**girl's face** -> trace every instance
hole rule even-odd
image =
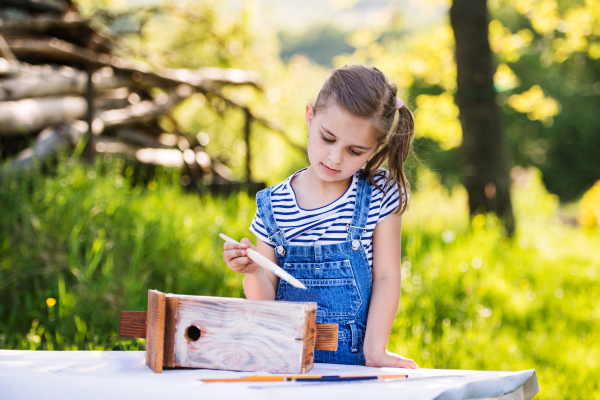
[[[315,115],[312,104],[306,104],[306,121],[309,134],[308,149],[308,155],[311,167],[318,177],[327,182],[334,182],[346,180],[358,171],[368,160],[378,147],[378,142],[375,137],[371,121],[367,119],[356,117],[341,107],[336,102],[332,102]]]

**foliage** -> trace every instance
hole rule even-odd
[[[145,10],[145,24],[140,35],[130,35],[131,50],[124,50],[122,57],[143,57],[158,66],[182,68],[217,66],[258,70],[265,79],[263,92],[248,88],[232,88],[224,92],[232,98],[248,106],[258,115],[281,126],[294,143],[305,144],[304,105],[313,100],[327,73],[325,69],[294,53],[305,52],[326,66],[330,64],[321,53],[330,55],[333,41],[339,54],[330,62],[335,66],[354,63],[371,64],[384,71],[399,88],[399,95],[415,110],[417,139],[438,142],[434,147],[449,152],[441,157],[428,153],[422,158],[430,160],[429,167],[443,173],[445,183],[463,179],[455,149],[461,146],[462,132],[453,98],[456,87],[456,71],[452,30],[447,23],[413,32],[404,30],[403,18],[408,18],[391,5],[386,17],[375,26],[361,28],[346,37],[346,45],[341,45],[342,33],[325,27],[312,27],[301,41],[294,40],[283,32],[279,35],[271,26],[256,26],[256,19],[251,7],[233,13],[219,0],[179,0],[166,3],[150,15]],[[596,162],[600,145],[600,121],[596,116],[600,103],[600,55],[599,26],[600,6],[597,0],[578,1],[564,0],[490,0],[489,40],[498,65],[494,80],[498,103],[504,115],[504,125],[513,165],[533,165],[542,170],[546,186],[564,202],[578,199],[600,176],[600,164]],[[239,177],[244,177],[244,160],[248,151],[243,142],[243,114],[217,99],[199,96],[183,103],[174,114],[177,127],[168,118],[161,121],[166,131],[175,128],[191,136],[204,131],[210,139],[205,151],[230,166]],[[306,158],[260,124],[254,122],[251,147],[253,179],[275,183],[306,164]],[[122,10],[125,4],[119,0],[78,0],[87,11],[98,5]],[[330,40],[314,41],[311,36],[331,35]],[[279,59],[278,53],[290,57],[286,65]],[[436,6],[447,7],[447,2],[434,2]]]
[[[598,1],[514,0],[489,1],[490,16],[489,33],[490,46],[495,55],[498,67],[493,80],[497,94],[496,100],[503,112],[513,165],[535,165],[542,171],[546,185],[564,201],[575,200],[600,177],[600,165],[596,162],[600,145],[600,124],[595,111],[600,105],[600,7]],[[457,112],[451,105],[456,87],[456,67],[454,61],[454,38],[448,22],[439,26],[413,33],[404,31],[400,16],[390,16],[387,24],[357,31],[349,41],[357,48],[352,55],[340,55],[334,58],[334,66],[352,63],[364,63],[374,65],[383,70],[400,88],[399,93],[414,108],[416,116],[416,137],[435,140],[445,151],[460,146],[462,135]],[[457,158],[454,170],[445,172],[460,178]],[[432,156],[431,168],[442,169]]]
[[[496,370],[536,369],[541,391],[537,398],[600,398],[600,385],[596,377],[600,359],[600,306],[598,277],[600,257],[596,249],[600,233],[589,234],[562,224],[556,217],[558,198],[546,192],[538,170],[513,170],[513,198],[518,230],[513,240],[503,236],[492,215],[479,215],[474,218],[471,226],[467,226],[466,190],[459,186],[450,191],[440,184],[432,172],[421,172],[410,210],[404,219],[402,277],[403,295],[391,339],[391,349],[415,359],[421,367]]]
[[[0,347],[27,349],[110,349],[121,344],[128,348],[138,348],[140,343],[120,340],[117,335],[119,310],[146,310],[147,289],[157,288],[167,292],[229,296],[241,296],[241,278],[221,265],[219,230],[226,229],[232,235],[243,235],[254,211],[253,201],[244,193],[225,199],[183,195],[178,187],[166,182],[178,181],[172,171],[156,172],[154,181],[148,182],[148,189],[138,186],[131,187],[133,169],[127,168],[122,175],[119,161],[104,171],[99,163],[94,169],[70,162],[60,166],[56,176],[47,178],[36,175],[25,181],[5,181],[0,188],[0,209],[11,211],[0,213]]]
[[[597,181],[596,184],[585,193],[581,201],[581,213],[579,220],[582,226],[590,230],[596,228],[597,230],[600,226],[600,181]]]
[[[546,193],[537,170],[514,169],[514,207],[519,229],[513,240],[505,237],[492,215],[477,215],[469,227],[465,189],[455,185],[451,191],[440,184],[438,175],[423,168],[418,174],[411,207],[404,219],[402,259],[403,291],[399,312],[391,336],[390,349],[415,359],[421,367],[508,370],[536,368],[543,398],[599,398],[600,392],[596,376],[600,361],[600,308],[598,274],[600,256],[596,250],[600,231],[586,232],[564,225],[555,217],[558,204],[556,196]],[[130,185],[132,171],[117,162],[108,167],[89,167],[69,161],[61,164],[55,175],[44,180],[33,174],[28,180],[4,182],[0,188],[0,209],[12,211],[0,213],[0,347],[15,349],[143,349],[144,340],[126,340],[117,336],[119,310],[145,310],[147,290],[155,288],[166,292],[241,297],[241,276],[228,270],[221,259],[222,240],[216,235],[222,231],[237,239],[245,236],[255,209],[254,200],[243,193],[226,199],[185,194],[169,182],[177,180],[172,171],[158,171],[156,180],[143,187]]]

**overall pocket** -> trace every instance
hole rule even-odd
[[[315,263],[285,263],[283,268],[306,286],[307,290],[295,288],[285,281],[280,279],[277,293],[276,300],[303,302],[314,302],[318,303],[317,317],[326,318],[349,317],[355,316],[362,304],[362,300],[349,259],[331,262]]]

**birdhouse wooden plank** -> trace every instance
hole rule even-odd
[[[312,368],[315,349],[337,351],[337,324],[315,324],[317,303],[290,302],[166,294],[150,289],[148,297],[148,312],[122,312],[119,333],[123,336],[146,338],[146,363],[154,372],[161,372],[164,367],[202,368],[299,374],[307,372]]]

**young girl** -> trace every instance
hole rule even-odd
[[[396,95],[397,89],[378,69],[359,66],[346,66],[333,71],[319,93],[314,106],[309,103],[306,107],[306,121],[309,133],[308,148],[309,167],[299,171],[281,183],[257,193],[257,212],[250,229],[259,238],[256,249],[248,239],[243,239],[239,245],[224,243],[223,259],[231,270],[244,274],[244,288],[247,299],[317,302],[317,323],[338,323],[338,350],[334,352],[315,350],[315,362],[363,365],[378,367],[418,368],[414,361],[387,351],[387,344],[399,303],[401,278],[400,269],[401,215],[408,206],[409,185],[403,170],[414,131],[414,120],[411,112]],[[246,256],[248,247],[256,250],[276,263],[304,284],[308,290],[297,289],[261,267]],[[378,168],[387,161],[389,172]],[[392,130],[396,114],[399,119]]]

